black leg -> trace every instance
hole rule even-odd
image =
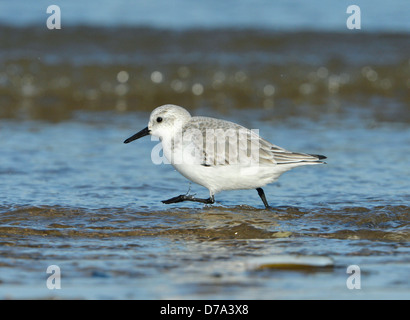
[[[190,195],[180,195],[167,200],[161,201],[165,204],[180,203],[178,202],[189,201],[198,202],[208,204],[212,204],[215,202],[213,194],[210,198],[206,199],[196,198]]]
[[[258,193],[258,194],[262,200],[264,204],[266,209],[269,209],[270,207],[266,199],[264,192],[262,188],[258,188],[256,189]]]

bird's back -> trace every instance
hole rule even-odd
[[[275,145],[260,137],[258,132],[229,121],[208,117],[192,117],[188,123],[182,128],[182,135],[186,137],[184,142],[193,145],[199,161],[203,166],[218,166],[239,164],[242,165],[250,165],[273,166],[277,165],[294,167],[299,165],[316,164],[322,163],[325,156],[294,152],[289,151],[285,149]]]

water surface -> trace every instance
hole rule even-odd
[[[148,138],[126,145],[122,143],[123,139],[145,124],[148,114],[143,112],[126,114],[80,114],[72,120],[58,123],[2,120],[0,205],[1,217],[0,293],[3,298],[74,298],[197,299],[366,298],[408,298],[409,239],[409,171],[406,160],[410,147],[408,126],[388,123],[374,125],[352,122],[347,129],[326,121],[319,122],[303,121],[282,123],[251,118],[249,114],[231,115],[230,119],[248,121],[251,127],[258,127],[265,138],[294,150],[322,153],[329,157],[327,165],[299,168],[284,174],[278,182],[264,188],[273,210],[265,210],[255,190],[223,192],[216,196],[217,203],[211,206],[189,203],[166,206],[159,201],[189,191],[205,198],[207,190],[199,186],[191,185],[169,165],[154,165],[150,158],[152,147],[159,143]],[[284,254],[330,257],[334,262],[334,268],[307,272],[285,271],[256,271],[249,267],[254,259]],[[361,290],[352,291],[346,288],[346,267],[353,264],[360,265],[363,274]],[[46,267],[51,264],[60,266],[62,273],[62,289],[51,291],[46,288]]]

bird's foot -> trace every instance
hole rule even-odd
[[[195,198],[194,196],[190,195],[180,195],[175,197],[174,197],[167,200],[161,201],[165,204],[180,203],[178,202],[189,201],[198,202],[208,204],[213,204],[215,201],[213,196],[207,199]]]
[[[193,196],[184,195],[180,195],[175,197],[174,197],[167,200],[161,201],[165,204],[179,203],[180,202],[187,201],[188,199],[188,197],[192,197]]]

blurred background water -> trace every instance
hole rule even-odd
[[[167,298],[230,299],[359,298],[408,299],[410,295],[409,269],[410,133],[410,3],[406,1],[326,1],[187,1],[57,1],[52,3],[43,0],[34,2],[0,0],[0,298],[162,299]],[[188,191],[206,197],[207,190],[188,182],[168,165],[154,165],[150,157],[152,149],[158,142],[147,138],[126,146],[122,141],[147,125],[150,110],[166,102],[185,106],[192,114],[225,118],[259,130],[263,137],[290,150],[328,155],[328,165],[295,169],[264,189],[273,211],[265,211],[255,190],[226,192],[217,195],[214,207],[190,203],[167,206],[160,201]],[[254,260],[283,255],[325,256],[335,261],[331,269],[287,270],[254,270]],[[362,271],[362,290],[349,290],[346,286],[346,266],[358,264]],[[52,264],[60,266],[62,273],[62,290],[48,290],[46,268]],[[48,30],[46,8],[53,3],[61,8],[61,30]],[[353,3],[361,8],[361,30],[348,30],[346,8]]]

